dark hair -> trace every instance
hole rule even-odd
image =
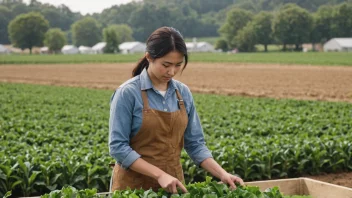
[[[174,28],[170,27],[161,27],[156,30],[151,34],[147,40],[146,45],[146,52],[148,52],[153,59],[156,59],[162,57],[170,52],[175,50],[183,54],[185,58],[185,64],[182,70],[184,70],[188,62],[188,58],[187,49],[183,38],[180,32]],[[144,68],[148,68],[149,63],[145,55],[138,63],[136,67],[133,69],[132,74],[133,77],[138,75],[142,72]]]

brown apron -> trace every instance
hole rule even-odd
[[[181,151],[184,145],[184,133],[186,129],[188,121],[188,116],[181,95],[176,88],[176,92],[180,110],[173,112],[165,112],[149,108],[148,96],[146,90],[142,91],[142,97],[144,105],[143,111],[142,124],[138,133],[131,139],[130,144],[131,148],[141,155],[141,158],[181,181],[184,182],[184,177],[182,167],[180,160]],[[147,190],[151,188],[156,191],[161,187],[156,180],[148,176],[141,174],[130,169],[126,170],[120,167],[120,165],[116,164],[113,170],[112,192],[116,190],[124,190],[128,187],[132,189],[142,189]]]

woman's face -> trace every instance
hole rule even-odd
[[[148,72],[151,76],[152,79],[156,80],[160,83],[166,83],[170,81],[179,71],[182,67],[184,59],[184,55],[181,53],[177,51],[172,51],[160,58],[155,59],[151,59],[151,58],[148,52],[146,54],[147,60],[149,61],[149,65]]]

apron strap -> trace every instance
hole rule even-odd
[[[144,108],[143,106],[144,109],[142,110],[148,110],[149,108],[149,104],[148,100],[147,91],[145,90],[140,91],[142,92],[142,96],[143,102]]]
[[[174,90],[176,90],[176,94],[178,99],[179,108],[183,110],[185,110],[184,102],[182,96],[181,95],[177,89]]]

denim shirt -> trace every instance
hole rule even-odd
[[[199,166],[201,162],[213,156],[205,144],[204,136],[199,117],[196,111],[192,95],[188,87],[184,84],[176,80],[172,79],[169,81],[168,88],[164,98],[153,86],[146,69],[144,69],[141,74],[130,79],[121,85],[114,93],[111,98],[110,105],[109,134],[109,153],[124,169],[128,169],[134,161],[141,157],[139,154],[130,147],[130,141],[138,132],[142,123],[142,116],[143,102],[141,94],[141,90],[146,90],[147,92],[150,108],[169,112],[173,112],[179,110],[177,97],[175,89],[178,90],[183,98],[188,116],[188,124],[184,136],[184,148],[196,165]]]

